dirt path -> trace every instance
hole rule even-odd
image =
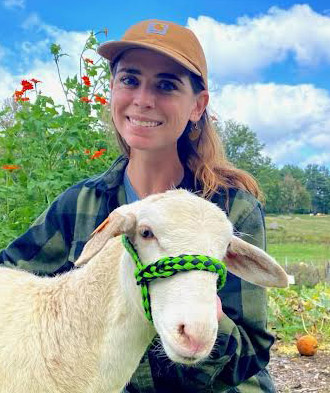
[[[301,356],[298,354],[288,355],[273,351],[269,366],[269,370],[274,380],[278,393],[330,393],[330,352],[320,351],[315,355],[311,357]]]

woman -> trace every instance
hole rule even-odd
[[[69,270],[80,254],[91,232],[118,206],[173,187],[182,187],[198,193],[203,197],[210,199],[226,211],[236,230],[243,234],[244,239],[264,249],[264,224],[261,206],[257,199],[260,195],[257,185],[250,175],[233,167],[225,158],[223,149],[206,111],[209,98],[207,86],[207,68],[204,53],[195,35],[189,30],[173,23],[153,20],[139,23],[128,30],[121,41],[102,43],[98,52],[108,60],[112,71],[111,88],[111,112],[119,143],[123,153],[104,174],[84,181],[70,188],[57,198],[47,211],[40,217],[27,232],[2,251],[0,261],[7,265],[26,269],[38,274],[53,274]],[[220,319],[217,343],[211,357],[197,367],[190,368],[171,364],[162,356],[158,356],[154,344],[145,355],[126,390],[132,392],[275,392],[271,379],[265,368],[269,360],[269,351],[274,339],[266,330],[266,299],[264,290],[229,274],[226,285],[219,295],[222,302],[223,313]]]

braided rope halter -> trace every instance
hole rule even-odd
[[[148,283],[157,278],[164,278],[169,277],[179,272],[185,271],[198,270],[210,271],[219,275],[217,285],[217,289],[220,290],[225,284],[227,272],[225,264],[221,261],[215,258],[199,254],[195,255],[186,254],[182,254],[176,257],[164,257],[155,262],[145,266],[141,261],[136,250],[126,235],[122,235],[122,241],[124,246],[136,264],[135,275],[137,284],[141,286],[142,302],[146,317],[152,323],[151,304]]]

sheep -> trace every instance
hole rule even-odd
[[[218,322],[217,315],[216,274],[196,270],[177,274],[165,279],[157,279],[149,284],[153,324],[146,319],[142,305],[140,288],[136,283],[134,275],[135,264],[123,246],[119,235],[126,234],[133,243],[142,261],[149,264],[165,256],[176,256],[180,254],[205,254],[225,261],[229,271],[257,285],[287,287],[287,276],[283,269],[266,253],[233,235],[233,228],[223,211],[214,204],[184,190],[170,190],[118,208],[112,212],[103,228],[98,230],[86,244],[72,271],[53,277],[38,277],[28,272],[0,267],[0,393],[28,392],[33,393],[119,393],[131,377],[149,344],[157,332],[167,355],[175,362],[193,364],[207,358],[216,340]]]

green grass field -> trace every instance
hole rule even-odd
[[[294,215],[283,216],[285,215],[271,216],[266,217],[267,241],[267,251],[282,264],[287,264],[299,262],[312,263],[316,265],[323,265],[330,260],[330,215],[324,216]]]

